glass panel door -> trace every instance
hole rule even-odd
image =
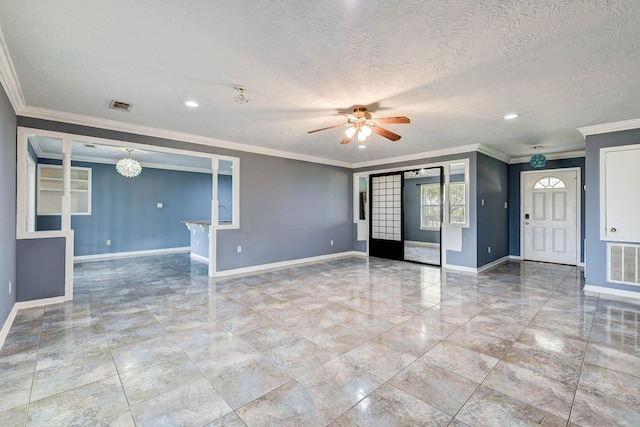
[[[404,256],[403,239],[402,199],[403,173],[396,173],[370,175],[371,198],[370,203],[370,247],[369,252],[370,256],[399,260],[403,260]]]

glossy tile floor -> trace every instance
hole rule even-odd
[[[354,257],[229,279],[209,280],[204,266],[182,255],[77,264],[74,302],[19,311],[0,355],[0,425],[245,426],[492,426],[509,425],[591,426],[640,425],[640,303],[633,300],[609,300],[582,294],[581,271],[572,267],[533,263],[509,262],[477,276],[445,272],[416,264]]]

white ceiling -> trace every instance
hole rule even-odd
[[[640,118],[640,3],[636,0],[588,0],[584,1],[520,0],[385,0],[259,1],[255,0],[205,1],[116,0],[107,2],[0,0],[0,27],[16,79],[19,114],[46,117],[75,117],[104,126],[121,121],[123,126],[152,128],[226,141],[349,163],[359,163],[480,143],[512,157],[531,156],[534,145],[544,145],[542,152],[553,153],[585,149],[578,127]],[[336,113],[360,105],[370,106],[377,117],[406,115],[412,124],[385,126],[403,137],[395,144],[375,134],[368,139],[366,149],[358,149],[357,143],[341,146],[341,128],[310,134],[309,130],[342,123],[346,119]],[[246,86],[249,103],[242,105],[233,104],[236,84]],[[134,108],[128,113],[107,109],[112,99],[130,102]],[[201,104],[196,110],[182,104],[192,98]],[[514,111],[521,116],[509,122],[502,117]]]

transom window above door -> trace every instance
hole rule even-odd
[[[534,184],[534,189],[561,189],[566,188],[566,184],[560,179],[555,177],[549,176],[550,177],[545,177],[537,181],[535,185]]]

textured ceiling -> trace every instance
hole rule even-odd
[[[533,145],[543,145],[546,154],[584,149],[584,142],[576,127],[640,118],[640,5],[638,1],[451,0],[423,1],[390,0],[256,1],[168,1],[150,0],[80,1],[0,0],[0,26],[24,100],[25,112],[50,110],[184,133],[351,163],[356,163],[471,144],[483,144],[512,157],[531,155]],[[341,123],[346,119],[336,113],[357,105],[369,105],[377,117],[407,115],[412,124],[386,126],[403,137],[395,144],[375,134],[368,139],[366,149],[358,149],[356,143],[340,146],[341,128],[310,134],[306,131]],[[245,85],[250,103],[234,106],[235,85]],[[107,109],[112,98],[133,103],[131,113]],[[198,100],[200,107],[192,110],[181,104],[188,99]],[[517,120],[505,121],[502,117],[511,111],[521,114]]]

